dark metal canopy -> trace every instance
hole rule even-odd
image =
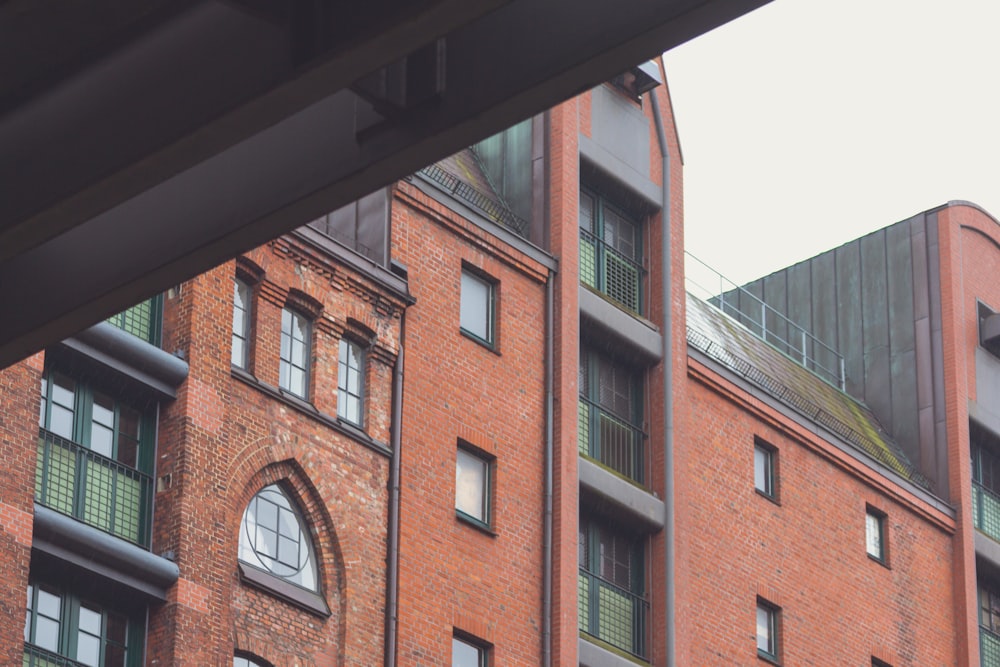
[[[132,304],[605,80],[634,65],[767,2],[763,0],[425,0],[95,0],[83,3],[54,0],[9,0],[0,4],[0,368]]]

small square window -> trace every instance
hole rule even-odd
[[[364,369],[364,352],[361,345],[350,340],[342,338],[339,345],[338,372],[338,400],[337,405],[338,417],[360,427],[363,426],[363,408],[365,376]]]
[[[453,636],[452,657],[452,667],[488,667],[488,649],[471,641],[461,637]]]
[[[282,312],[282,319],[280,347],[279,386],[303,399],[308,399],[309,371],[311,352],[311,323],[304,315],[285,308]]]
[[[491,522],[490,511],[490,504],[492,469],[492,462],[481,455],[459,446],[456,458],[456,490],[455,494],[456,510],[460,516],[483,526],[489,526]]]
[[[490,346],[495,345],[495,284],[481,277],[463,269],[461,276],[460,328],[463,332]]]
[[[756,440],[754,450],[754,479],[755,489],[763,495],[771,499],[777,498],[776,470],[777,450],[762,441]]]
[[[866,512],[866,550],[868,555],[879,562],[885,564],[887,552],[886,545],[885,523],[886,515],[869,506]]]
[[[778,621],[781,610],[762,599],[758,598],[756,610],[756,631],[758,656],[767,660],[777,662],[779,649],[779,625]]]

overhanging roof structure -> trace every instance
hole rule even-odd
[[[10,0],[0,4],[0,368],[111,314],[609,78],[631,66],[764,4],[767,0],[383,0],[94,0],[83,4],[53,0]]]

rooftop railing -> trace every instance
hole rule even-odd
[[[153,345],[159,347],[161,340],[162,302],[162,295],[156,295],[125,310],[111,317],[107,321],[113,325]]]
[[[620,587],[586,570],[581,567],[578,580],[578,615],[580,631],[642,660],[648,660],[648,634],[649,602],[642,597]]]
[[[770,345],[828,382],[841,389],[845,389],[846,378],[844,358],[833,348],[744,288],[733,282],[686,251],[687,261],[685,267],[685,279],[687,291],[744,325],[747,329]]]
[[[647,468],[645,440],[644,431],[603,409],[595,403],[581,396],[579,400],[578,413],[578,444],[579,452],[630,479],[639,484],[644,484],[644,473]]]

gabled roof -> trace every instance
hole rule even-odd
[[[689,345],[739,375],[811,421],[821,425],[854,447],[901,476],[925,488],[930,489],[929,481],[914,468],[898,445],[883,428],[872,411],[865,405],[819,377],[757,336],[741,324],[702,300],[687,294],[687,338]]]

